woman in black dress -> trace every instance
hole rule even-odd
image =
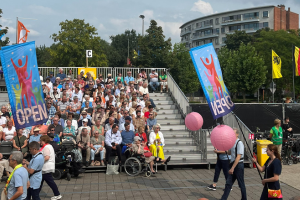
[[[263,183],[264,187],[260,200],[270,200],[274,198],[269,198],[268,197],[268,189],[274,190],[278,190],[280,189],[279,176],[281,173],[282,168],[280,155],[279,154],[276,145],[270,144],[267,147],[267,154],[269,158],[264,165],[265,166],[260,166],[255,158],[252,159],[255,164],[256,162],[256,165],[260,172],[265,172],[264,178],[262,181],[262,185]],[[282,198],[275,198],[273,199],[276,200],[280,199],[282,200]]]

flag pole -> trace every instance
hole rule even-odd
[[[293,101],[295,102],[296,101],[295,96],[295,85],[294,81],[295,73],[295,57],[294,59],[295,55],[295,47],[292,43],[292,63],[293,61],[292,65],[293,77]]]
[[[18,17],[16,17],[16,44],[18,44]]]
[[[272,52],[272,57],[271,55],[272,59],[272,94],[273,104],[274,102],[274,88],[273,75],[273,48],[271,54]]]

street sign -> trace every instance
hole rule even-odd
[[[86,50],[86,57],[88,58],[92,58],[92,50]]]

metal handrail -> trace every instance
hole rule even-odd
[[[179,110],[182,117],[185,118],[186,114],[188,113],[189,101],[185,95],[179,87],[172,77],[168,71],[167,73],[167,77],[168,77],[167,81],[168,83],[169,93],[174,102],[176,106]]]

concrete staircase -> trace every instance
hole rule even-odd
[[[168,94],[164,93],[163,94],[157,93],[150,93],[150,98],[152,98],[158,109],[157,123],[161,124],[161,130],[164,136],[165,140],[165,145],[164,149],[165,157],[172,156],[171,162],[167,165],[190,165],[205,164],[209,164],[209,160],[214,160],[217,158],[213,152],[213,147],[208,136],[207,139],[208,151],[207,160],[201,159],[201,152],[197,150],[197,147],[194,142],[189,132],[185,129],[184,120],[175,105],[171,98]],[[210,134],[206,131],[207,136]]]

